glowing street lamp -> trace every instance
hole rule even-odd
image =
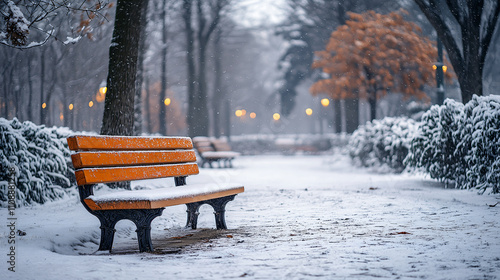
[[[91,102],[90,100],[89,105],[90,108],[93,107],[94,104],[92,100]]]
[[[166,98],[164,101],[165,106],[169,106],[171,103],[171,99],[170,98]]]
[[[74,106],[73,104],[69,104],[69,109],[70,111],[73,110]]]
[[[325,98],[324,97],[321,101],[321,103],[323,107],[327,107],[328,106],[330,102],[329,99]]]
[[[96,101],[100,103],[104,101],[105,99],[105,95],[107,91],[107,87],[103,86],[102,85],[99,89],[98,93],[96,95]]]
[[[45,103],[42,104],[42,109],[45,109],[47,106],[47,104]]]
[[[236,109],[235,114],[237,117],[241,117],[243,115],[243,111],[241,110],[237,110]]]
[[[257,118],[256,117],[256,113],[255,112],[251,112],[250,114],[250,118],[253,119]]]
[[[305,111],[308,116],[311,116],[313,112],[314,111],[310,108],[307,108]]]
[[[273,113],[273,119],[276,121],[280,120],[280,114],[279,113],[275,113],[274,115]]]

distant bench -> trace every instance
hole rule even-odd
[[[240,155],[240,153],[232,151],[230,145],[225,141],[216,139],[212,140],[207,137],[198,136],[193,138],[194,146],[198,152],[202,161],[201,166],[203,167],[207,163],[211,169],[213,162],[218,162],[221,168],[223,163],[225,167],[232,167],[232,160]]]
[[[208,204],[214,208],[217,229],[227,229],[225,221],[225,204],[234,199],[235,195],[244,191],[244,187],[240,185],[228,185],[218,186],[213,183],[186,185],[186,176],[199,173],[196,157],[191,139],[187,137],[138,137],[116,136],[74,136],[67,139],[70,150],[77,151],[72,157],[81,202],[86,209],[100,220],[101,226],[101,237],[99,250],[111,250],[115,231],[114,227],[119,220],[128,219],[135,223],[140,252],[152,252],[153,248],[151,240],[151,223],[153,219],[161,215],[165,207],[182,204],[187,204],[187,222],[186,226],[196,230],[197,225],[198,211],[201,205]],[[176,186],[150,190],[122,191],[94,196],[93,188],[96,184],[159,178],[174,177]]]

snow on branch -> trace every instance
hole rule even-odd
[[[16,3],[11,0],[0,0],[0,44],[21,49],[33,48],[45,44],[51,37],[64,44],[75,43],[85,35],[91,38],[93,29],[92,26],[101,25],[107,20],[107,11],[114,5],[108,1],[98,0],[82,0],[76,1],[62,0],[40,1],[21,1]],[[65,31],[72,34],[65,40],[59,40],[55,34],[62,34],[56,31]],[[62,26],[55,22],[59,20],[68,21],[70,26]],[[43,36],[36,34],[42,32]],[[58,26],[57,30],[52,26]]]

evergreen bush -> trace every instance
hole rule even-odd
[[[489,190],[493,193],[500,193],[500,96],[491,95],[483,97],[473,96],[473,99],[464,106],[464,121],[459,152],[465,156],[465,160],[467,164],[465,175],[460,177],[459,183],[468,188],[474,188],[478,189],[482,192]]]
[[[9,177],[9,167],[14,167],[16,171],[16,206],[27,205],[38,203],[42,204],[65,196],[67,189],[71,187],[71,180],[74,176],[74,172],[67,143],[65,138],[70,135],[72,131],[58,128],[47,128],[43,126],[38,126],[28,121],[22,123],[15,119],[10,121],[0,117],[0,207],[7,207],[7,188]]]
[[[423,117],[417,133],[411,144],[411,148],[405,163],[408,167],[424,169],[432,178],[449,183],[455,183],[456,188],[477,188],[482,194],[488,190],[492,193],[500,193],[500,96],[492,96],[482,97],[474,96],[472,100],[465,105],[452,100],[446,100],[443,106],[433,106]]]
[[[408,153],[410,147],[410,143],[417,128],[416,122],[405,117],[387,117],[381,120],[375,120],[368,122],[364,125],[359,127],[353,134],[350,139],[348,147],[349,154],[355,165],[365,167],[374,167],[380,170],[385,169],[398,173],[402,172],[405,168],[403,162]]]
[[[405,161],[405,165],[416,168],[421,168],[431,175],[430,177],[447,183],[454,182],[457,177],[457,170],[463,170],[465,163],[463,154],[456,153],[458,145],[460,141],[463,116],[463,104],[447,99],[442,106],[436,105],[432,106],[422,117],[422,121],[419,126],[411,145],[410,151]]]

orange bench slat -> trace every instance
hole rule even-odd
[[[196,162],[196,156],[194,150],[178,150],[174,151],[135,151],[109,152],[81,152],[71,155],[73,166],[77,169],[91,167],[129,166],[132,165],[149,165],[154,164],[175,163]]]
[[[185,176],[197,174],[200,172],[196,163],[186,163],[184,164],[154,165],[150,166],[115,167],[103,168],[86,168],[78,170],[75,173],[77,184],[80,185],[103,183],[138,180],[171,177]]]
[[[96,150],[110,151],[123,150],[164,150],[187,149],[193,149],[191,138],[187,137],[141,137],[119,136],[73,136],[68,138],[67,139],[69,149],[75,151],[81,150],[85,151]]]

